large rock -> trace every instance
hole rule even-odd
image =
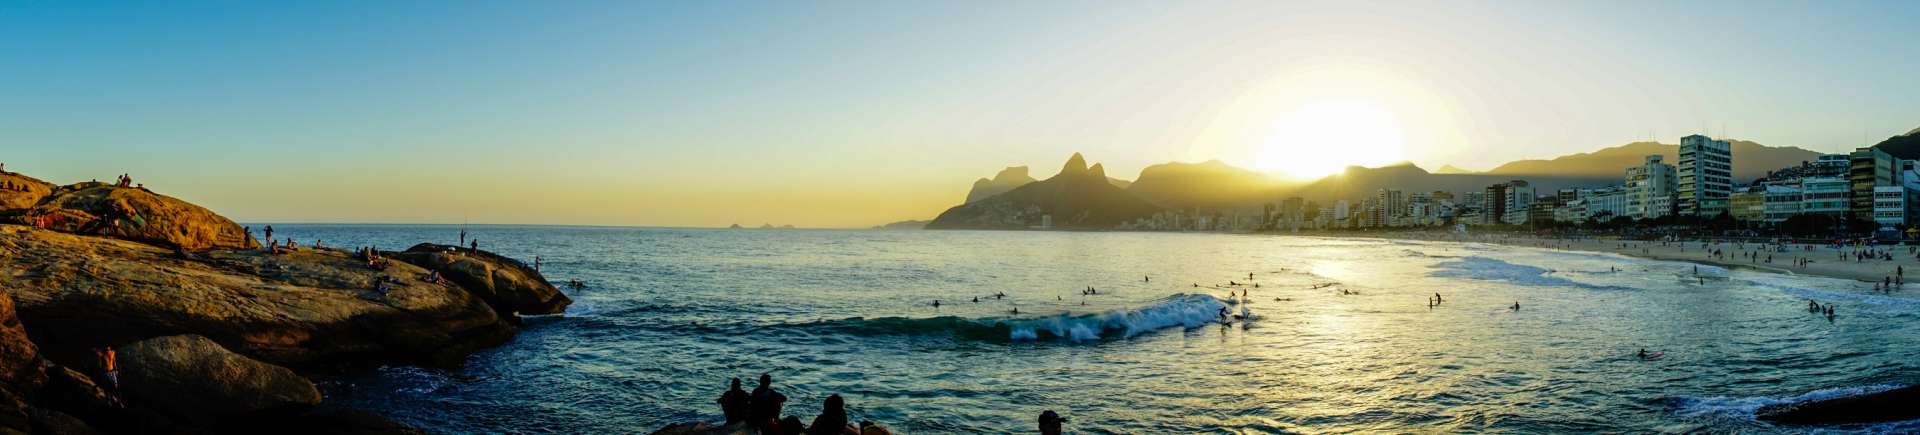
[[[37,204],[42,199],[53,192],[54,186],[43,181],[17,173],[4,172],[0,174],[0,214],[23,211]]]
[[[1762,407],[1756,413],[1759,419],[1780,424],[1797,425],[1827,425],[1872,423],[1920,419],[1920,386],[1910,386],[1876,393]]]
[[[15,312],[12,299],[0,293],[0,432],[10,431],[27,432],[29,424],[28,405],[25,400],[28,395],[39,388],[45,381],[44,368],[37,347],[31,342]]]
[[[572,301],[537,272],[519,261],[483,251],[426,243],[410,247],[406,252],[391,254],[394,258],[432,270],[440,271],[443,275],[478,296],[501,313],[540,314],[561,314]]]
[[[427,270],[396,261],[385,270],[372,270],[345,251],[309,249],[275,256],[255,250],[214,251],[184,259],[164,247],[0,224],[0,282],[16,302],[20,318],[42,351],[69,365],[89,367],[92,347],[165,335],[192,334],[206,336],[236,352],[276,364],[296,366],[398,362],[454,365],[476,349],[499,344],[511,337],[512,329],[487,304],[454,284],[421,282]],[[375,278],[383,275],[400,280],[384,298],[374,291]]]
[[[221,248],[235,249],[257,247],[258,243],[249,237],[242,227],[230,220],[202,207],[140,188],[121,188],[98,183],[83,183],[58,189],[27,212],[23,223],[45,222],[50,229],[71,233],[108,236],[194,251]]]
[[[287,368],[261,362],[234,353],[205,337],[194,335],[178,335],[147,339],[122,347],[120,386],[130,399],[194,419],[213,419],[269,411],[310,408],[321,403],[320,393],[311,382]]]

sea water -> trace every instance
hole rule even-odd
[[[994,433],[1031,431],[1041,410],[1070,416],[1069,431],[1083,433],[1306,432],[1791,432],[1753,419],[1755,409],[1771,404],[1866,393],[1914,383],[1920,374],[1920,297],[1910,293],[1879,294],[1859,282],[1707,267],[1695,278],[1692,264],[1600,254],[1474,244],[1250,235],[1158,233],[823,230],[718,230],[569,227],[477,226],[466,229],[486,249],[530,262],[538,255],[549,281],[582,280],[588,288],[565,290],[576,302],[564,315],[530,318],[512,343],[476,354],[458,371],[391,366],[323,382],[329,400],[440,433],[645,433],[671,423],[721,420],[715,400],[731,380],[769,373],[790,400],[785,412],[809,422],[829,393],[845,396],[852,420],[874,420],[903,433]],[[421,241],[455,243],[460,226],[276,225],[276,237],[396,250]],[[1920,430],[1912,422],[1824,429],[1891,433]],[[1806,312],[1809,298],[1839,306],[1834,321]],[[1221,307],[1256,317],[1226,327],[1216,323]],[[1635,356],[1643,348],[1666,356],[1649,362]]]

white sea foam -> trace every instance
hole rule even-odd
[[[1876,393],[1902,387],[1901,385],[1884,384],[1876,385],[1834,388],[1818,390],[1794,396],[1776,397],[1769,396],[1749,397],[1725,397],[1721,396],[1700,398],[1692,397],[1679,397],[1675,403],[1679,415],[1689,417],[1701,417],[1749,420],[1755,419],[1757,410],[1770,405],[1796,403]]]
[[[1075,341],[1099,340],[1109,332],[1117,333],[1119,337],[1128,338],[1154,331],[1175,327],[1192,328],[1206,325],[1218,320],[1220,310],[1226,306],[1225,302],[1214,296],[1202,294],[1176,294],[1160,300],[1143,308],[1099,314],[1075,316],[1066,315],[1044,318],[1009,321],[1011,340],[1035,340],[1044,335]]]

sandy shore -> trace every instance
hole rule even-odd
[[[1464,236],[1435,232],[1411,232],[1381,235],[1387,238],[1482,243],[1576,251],[1611,253],[1650,259],[1677,261],[1796,275],[1819,276],[1877,283],[1900,272],[1920,272],[1920,260],[1904,246],[1880,246],[1871,249],[1875,252],[1891,252],[1892,260],[1874,259],[1856,260],[1849,254],[1870,249],[1851,246],[1837,249],[1831,246],[1798,244],[1776,245],[1724,242],[1672,242],[1602,239],[1568,239],[1500,234],[1481,234]],[[1806,259],[1807,264],[1797,265],[1795,259]],[[1710,255],[1715,250],[1722,251],[1723,256]]]

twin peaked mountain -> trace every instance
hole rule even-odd
[[[1108,229],[1170,209],[1195,214],[1230,213],[1239,209],[1258,213],[1262,205],[1297,196],[1329,207],[1337,200],[1358,200],[1380,189],[1463,192],[1482,190],[1490,184],[1524,178],[1541,193],[1572,187],[1596,187],[1621,184],[1627,167],[1640,165],[1646,155],[1664,155],[1667,162],[1677,161],[1678,145],[1652,142],[1636,142],[1591,152],[1568,155],[1548,160],[1524,160],[1511,162],[1481,173],[1446,167],[1434,174],[1407,162],[1375,168],[1352,166],[1338,174],[1311,181],[1287,180],[1213,161],[1198,163],[1165,163],[1144,168],[1134,183],[1108,178],[1100,164],[1089,166],[1079,153],[1073,155],[1058,174],[1045,180],[1034,180],[1025,167],[1009,167],[992,178],[976,181],[964,204],[950,208],[925,226],[929,229],[1015,229],[1047,226],[1058,229]],[[1771,147],[1747,141],[1732,140],[1735,178],[1744,182],[1764,176],[1769,171],[1817,159],[1819,153],[1795,147]],[[1920,134],[1891,137],[1883,146],[1912,146],[1920,155]]]

